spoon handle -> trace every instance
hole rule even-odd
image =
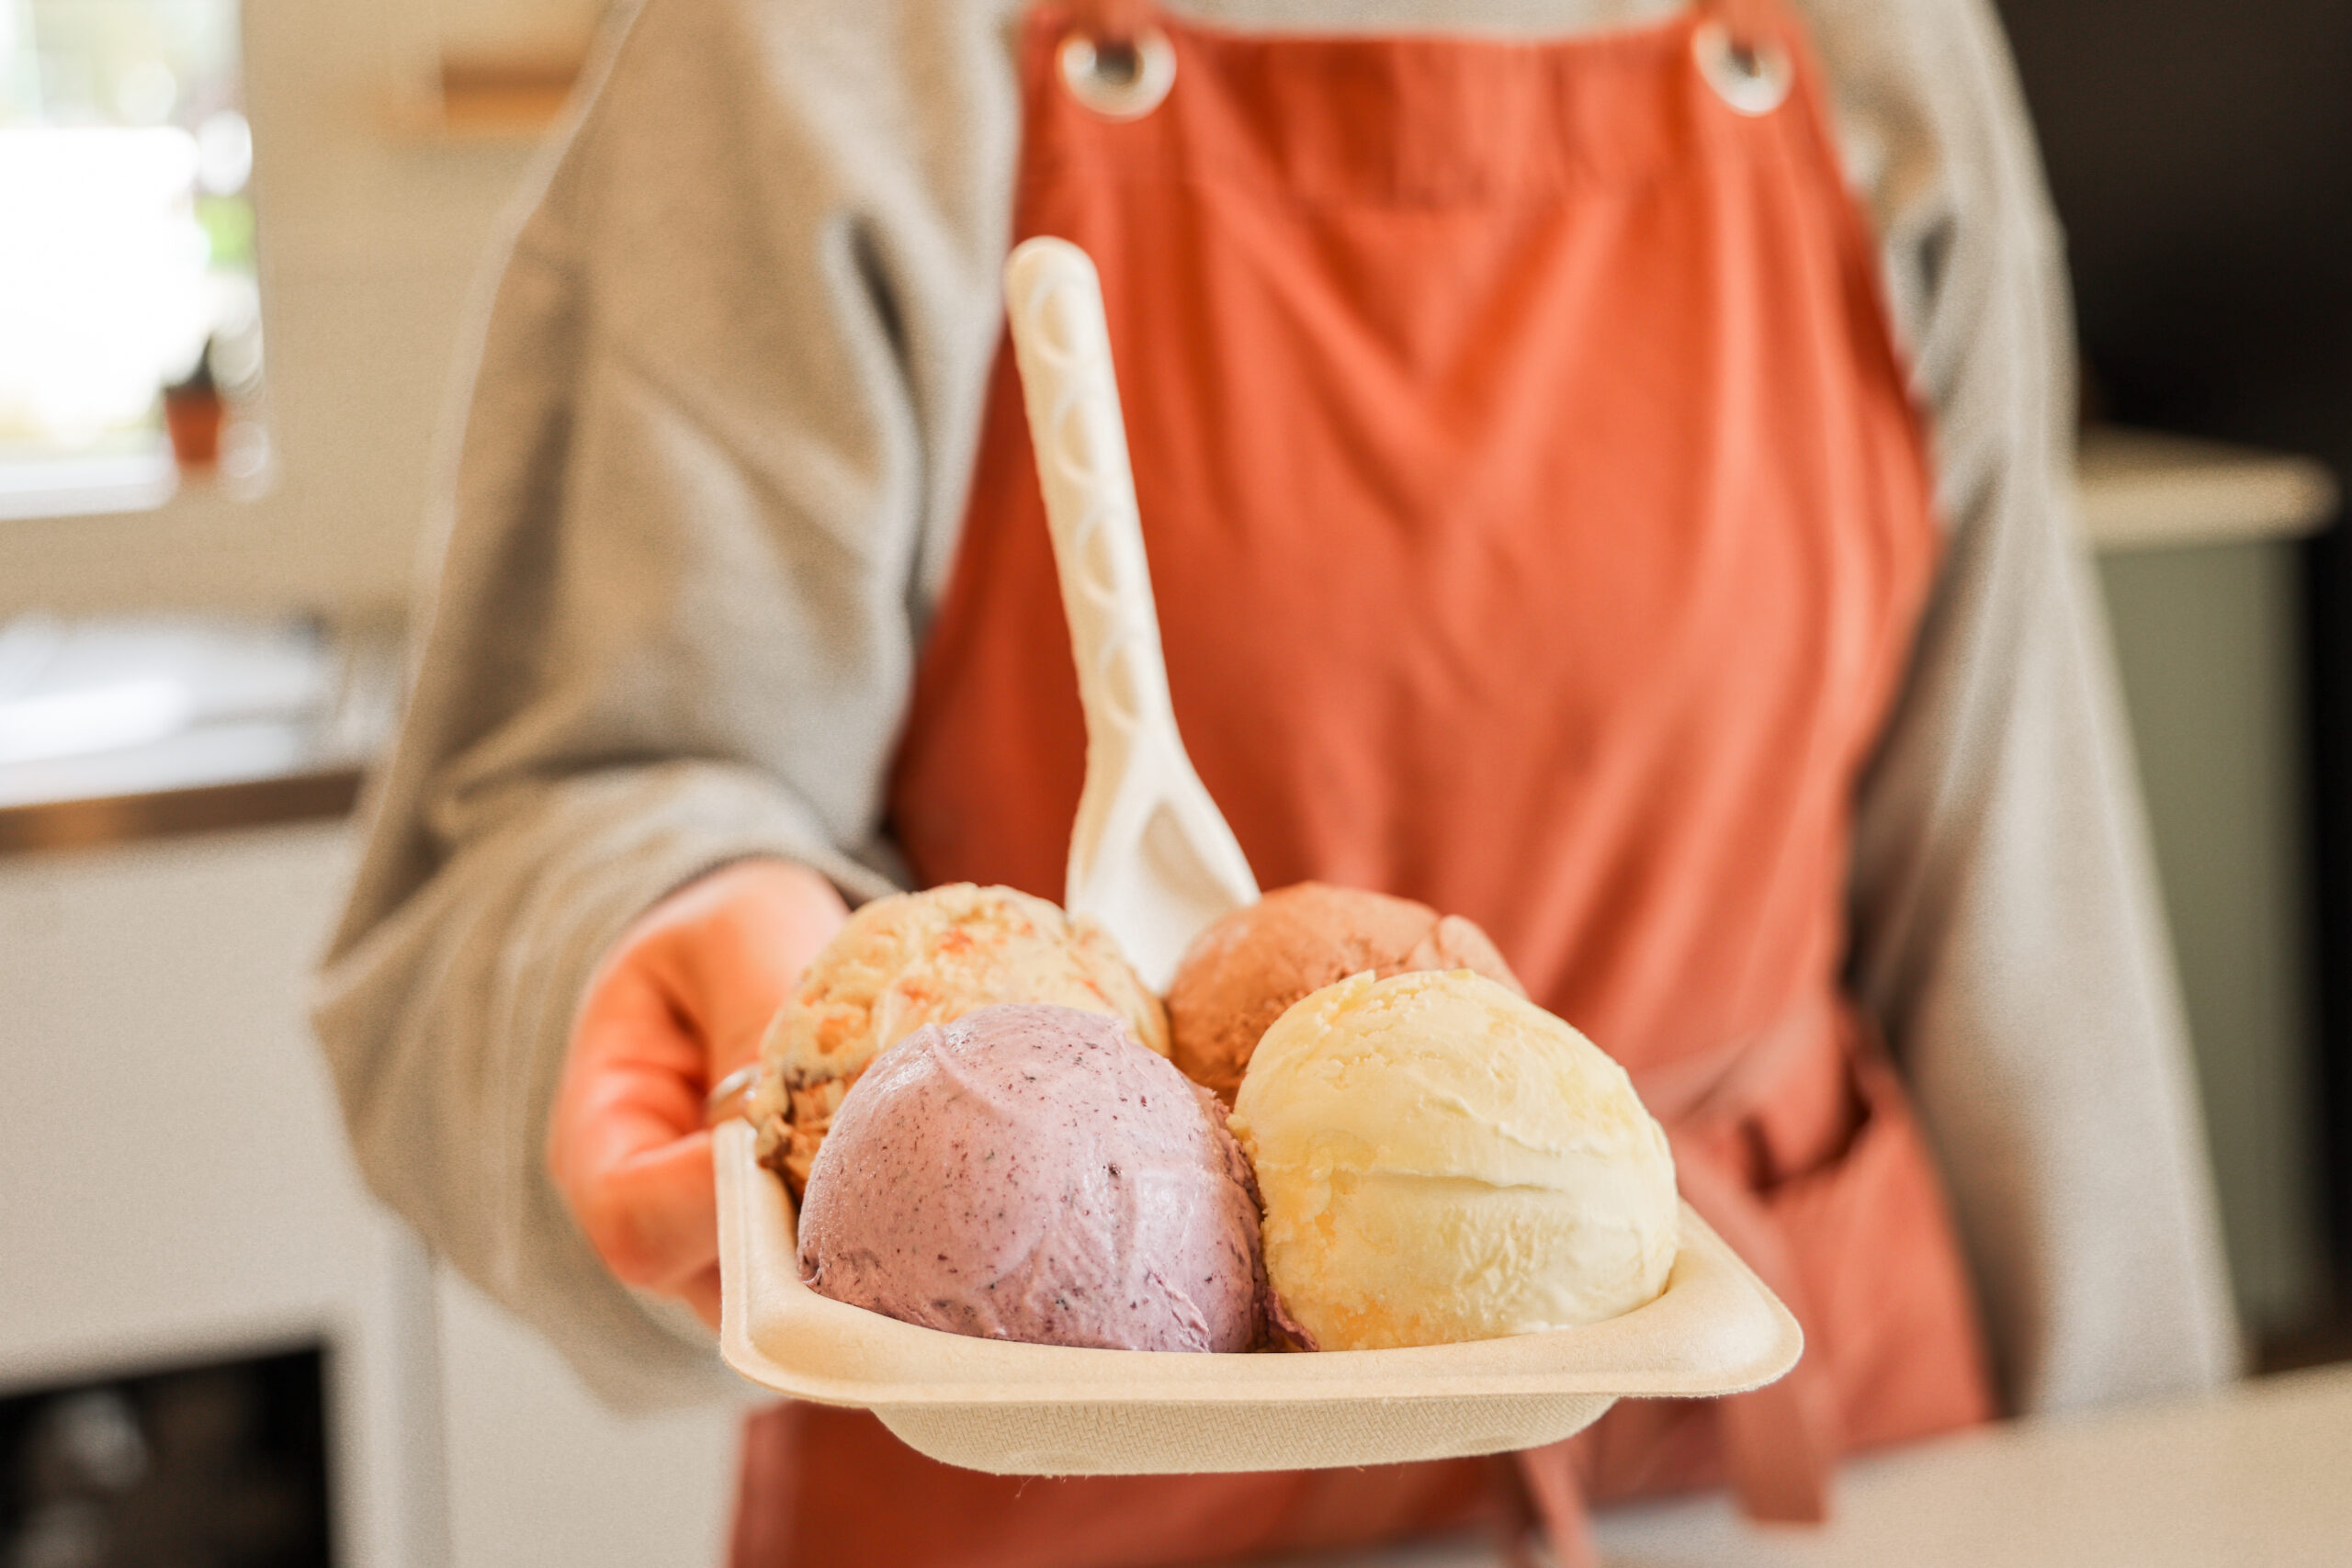
[[[1089,730],[1091,779],[1101,750],[1107,764],[1132,752],[1173,722],[1152,589],[1097,274],[1086,253],[1067,242],[1041,237],[1022,244],[1008,261],[1006,279],[1009,315]]]
[[[1238,844],[1192,770],[1174,720],[1098,274],[1085,252],[1065,241],[1037,237],[1019,245],[1006,264],[1008,311],[1088,729],[1088,772],[1071,841],[1068,903],[1072,910],[1102,918],[1148,977],[1179,927],[1186,937],[1225,908],[1254,899],[1257,889]]]

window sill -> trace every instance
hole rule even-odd
[[[151,513],[179,502],[214,496],[232,504],[256,501],[268,493],[276,475],[265,439],[256,431],[225,449],[220,466],[190,474],[178,470],[167,444],[159,440],[144,449],[99,455],[0,460],[0,523]]]

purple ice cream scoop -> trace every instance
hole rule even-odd
[[[1261,1343],[1266,1296],[1255,1188],[1218,1103],[1105,1015],[1049,1005],[1002,1004],[921,1029],[878,1057],[842,1100],[808,1176],[798,1223],[800,1274],[818,1293],[918,1325],[970,1336],[1059,1345],[1143,1350],[1244,1351]]]

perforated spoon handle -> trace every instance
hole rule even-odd
[[[1023,243],[1009,259],[1006,275],[1009,316],[1089,728],[1090,752],[1106,743],[1126,750],[1172,717],[1153,595],[1098,277],[1085,252],[1064,241],[1040,238]]]
[[[1163,983],[1184,941],[1223,910],[1256,898],[1257,887],[1236,840],[1193,771],[1175,724],[1098,275],[1084,252],[1065,241],[1038,237],[1016,248],[1006,266],[1007,307],[1088,728],[1088,773],[1071,842],[1068,904],[1108,924],[1148,981]]]

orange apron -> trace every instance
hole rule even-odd
[[[1809,1335],[1801,1371],[1770,1392],[1713,1404],[1633,1401],[1568,1446],[1521,1459],[1526,1491],[1498,1492],[1498,1461],[1302,1474],[1018,1481],[950,1470],[913,1455],[863,1414],[789,1405],[752,1424],[735,1547],[740,1567],[1140,1565],[1351,1546],[1530,1505],[1568,1538],[1581,1501],[1734,1481],[1755,1513],[1804,1517],[1834,1454],[1983,1420],[1991,1409],[1973,1306],[1935,1175],[1896,1081],[1839,985],[1851,798],[1905,665],[1937,547],[1920,429],[1890,341],[1871,254],[1833,152],[1817,72],[1782,13],[1764,12],[1796,62],[1787,101],[1760,116],[1735,112],[1694,62],[1700,15],[1631,32],[1552,42],[1237,36],[1163,20],[1180,65],[1169,97],[1143,118],[1114,123],[1078,103],[1056,71],[1064,19],[1034,13],[1020,47],[1026,116],[1013,230],[1073,239],[1101,265],[1175,707],[1194,761],[1266,886],[1311,877],[1408,896],[1479,921],[1541,1000],[1622,1059],[1674,1135],[1684,1191],[1792,1302]],[[920,880],[998,882],[1057,897],[1082,774],[1083,726],[1012,358],[999,353],[957,562],[924,648],[892,789],[893,827]]]

